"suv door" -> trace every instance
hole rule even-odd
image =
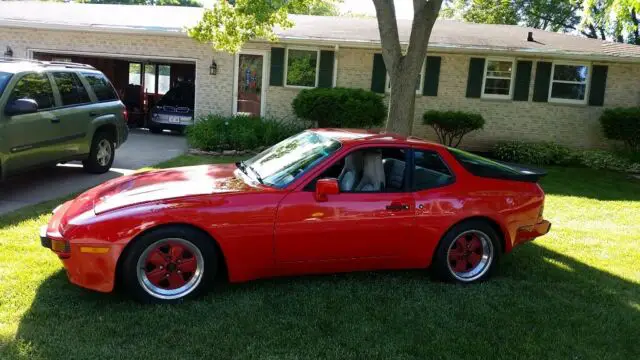
[[[6,89],[11,91],[5,106],[18,99],[33,99],[38,105],[38,112],[11,116],[6,116],[6,121],[2,124],[3,128],[0,132],[1,140],[5,143],[8,154],[4,167],[5,174],[15,173],[19,170],[45,163],[54,162],[60,158],[60,149],[57,145],[60,135],[59,120],[54,113],[55,103],[52,85],[47,75],[40,72],[32,72],[21,75],[12,89]]]
[[[72,158],[77,155],[88,153],[89,149],[88,143],[92,139],[87,139],[87,135],[92,119],[100,114],[93,108],[92,101],[86,88],[76,73],[69,71],[50,71],[59,100],[61,106],[55,110],[55,114],[60,120],[60,129],[62,156],[65,158]]]

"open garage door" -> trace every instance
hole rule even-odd
[[[33,58],[39,60],[84,63],[92,66],[101,71],[110,79],[126,106],[129,113],[130,126],[147,127],[157,130],[167,129],[180,130],[193,121],[195,102],[195,63],[190,61],[183,61],[156,59],[129,58],[116,55],[102,56],[71,54],[72,53],[33,52]]]

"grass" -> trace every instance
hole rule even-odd
[[[98,294],[69,284],[58,260],[38,244],[37,231],[57,202],[44,203],[0,218],[0,359],[100,359],[104,358],[255,359],[340,358],[365,359],[553,358],[562,359],[611,359],[636,358],[640,352],[640,248],[640,182],[620,174],[584,169],[551,168],[542,184],[547,194],[545,216],[554,223],[551,233],[503,258],[497,275],[486,283],[470,286],[456,286],[432,281],[426,271],[389,271],[267,279],[242,284],[222,285],[204,298],[175,306],[141,306],[121,294]],[[207,157],[183,156],[160,166],[190,165],[209,161]]]

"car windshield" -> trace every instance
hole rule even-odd
[[[335,152],[341,147],[340,142],[311,131],[306,131],[282,141],[243,163],[265,184],[280,188],[284,188],[298,177]]]
[[[0,73],[0,96],[3,92],[5,87],[12,75],[11,73],[1,72]]]

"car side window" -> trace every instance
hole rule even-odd
[[[452,183],[454,180],[454,175],[444,161],[437,152],[431,151],[415,150],[414,155],[413,188],[415,192],[427,189],[440,187]]]
[[[82,75],[87,81],[90,85],[99,101],[109,101],[118,100],[117,94],[115,90],[107,78],[103,74],[99,73],[87,72],[83,72]]]
[[[28,73],[21,78],[15,85],[9,98],[9,103],[19,99],[27,99],[34,100],[38,105],[38,110],[44,110],[54,107],[54,99],[52,87],[48,77],[43,73]]]
[[[76,74],[69,72],[53,72],[52,76],[60,94],[63,106],[88,103],[91,102],[90,98],[86,89]]]
[[[315,189],[315,182],[322,178],[337,178],[341,193],[378,192],[401,192],[405,190],[406,168],[406,162],[407,150],[402,148],[373,147],[353,151],[337,161],[306,187],[310,191]]]

